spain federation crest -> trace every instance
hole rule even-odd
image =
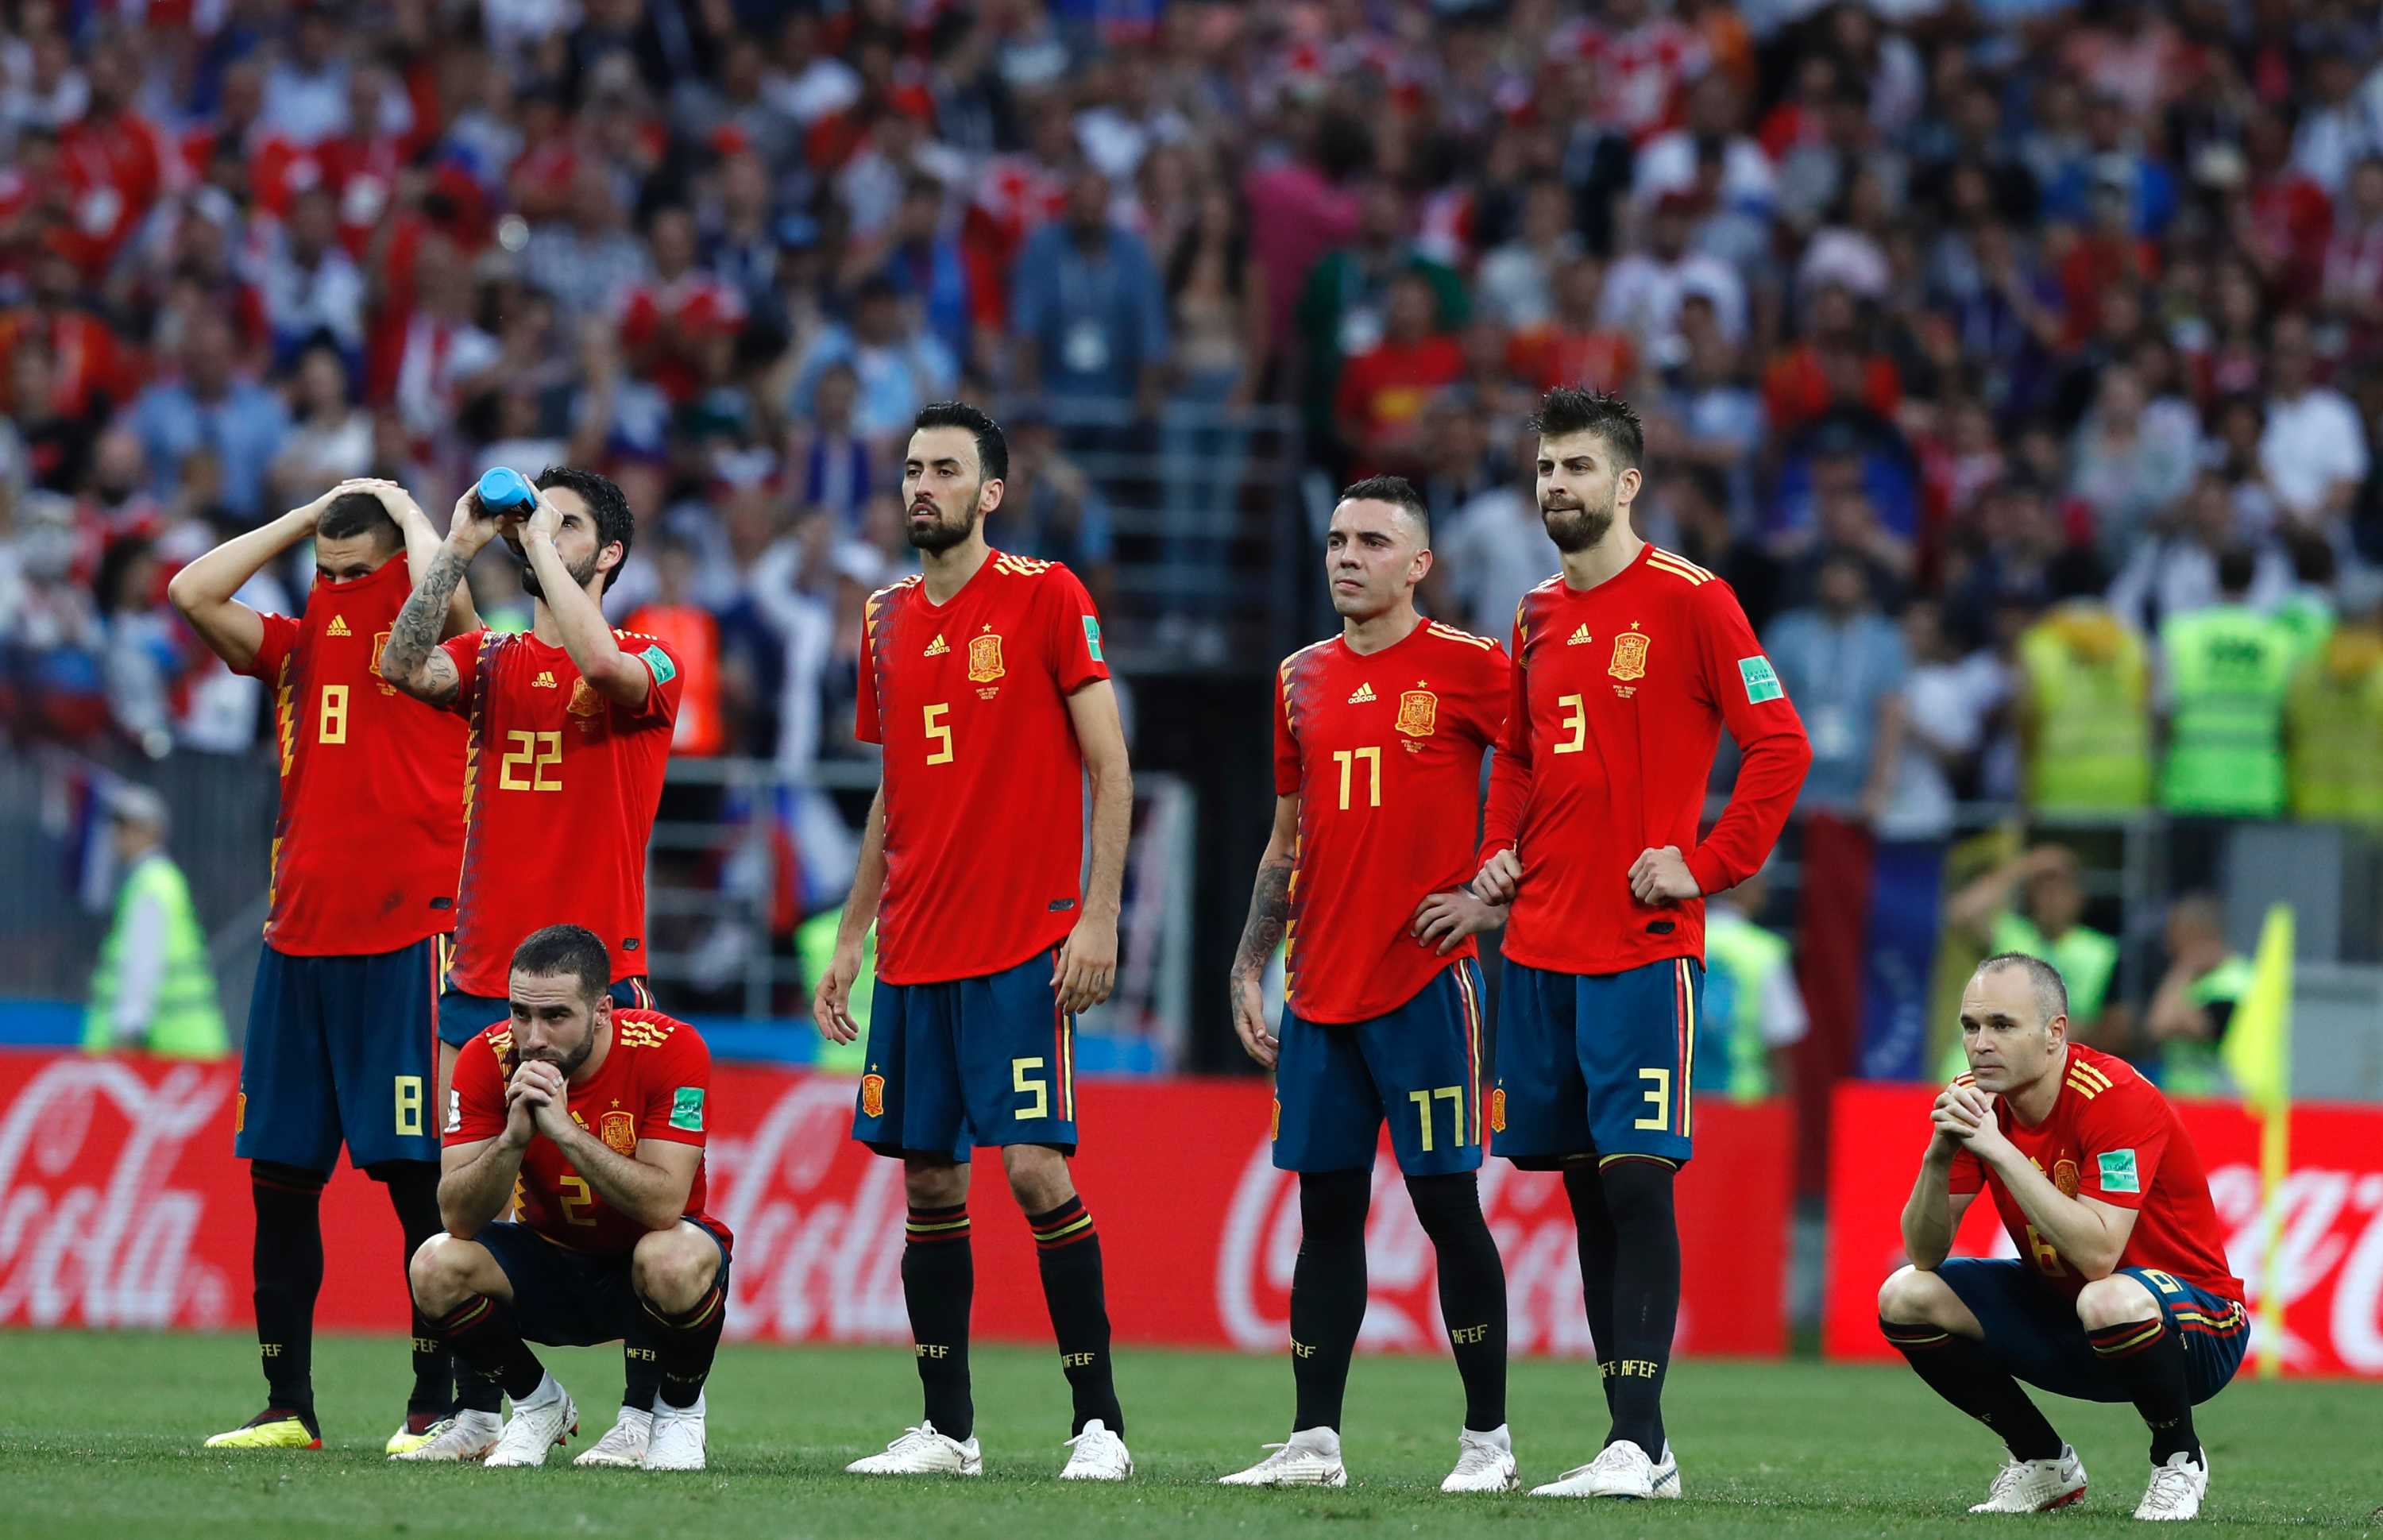
[[[1495,1134],[1506,1131],[1506,1096],[1502,1088],[1494,1088],[1491,1093],[1490,1103],[1490,1127]]]
[[[603,704],[602,697],[584,676],[574,681],[567,708],[570,714],[582,717],[594,716],[601,711]]]
[[[861,1109],[865,1116],[875,1118],[884,1115],[883,1094],[885,1080],[882,1075],[870,1073],[863,1076],[861,1082]]]
[[[1437,696],[1426,689],[1412,689],[1401,694],[1394,727],[1399,732],[1413,737],[1431,736],[1436,729]]]
[[[2057,1190],[2067,1197],[2074,1199],[2078,1194],[2080,1183],[2079,1166],[2074,1161],[2064,1158],[2056,1161],[2052,1173],[2052,1181]]]
[[[599,1138],[608,1148],[624,1156],[634,1156],[637,1142],[635,1115],[625,1111],[607,1111],[599,1120]]]
[[[968,678],[973,683],[988,683],[1002,678],[1005,673],[1002,653],[1002,638],[999,634],[988,631],[969,639],[968,652]]]
[[[1609,672],[1613,678],[1623,681],[1637,680],[1645,675],[1649,638],[1643,634],[1635,629],[1615,635]]]

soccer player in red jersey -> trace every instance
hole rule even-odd
[[[461,842],[462,724],[398,694],[378,677],[377,651],[412,588],[409,561],[426,562],[438,539],[414,499],[391,483],[357,479],[205,553],[175,575],[168,597],[230,669],[273,687],[281,778],[265,939],[253,993],[235,1114],[235,1152],[250,1161],[254,1210],[253,1298],[268,1402],[263,1413],[206,1441],[209,1448],[320,1448],[311,1382],[311,1324],[324,1269],[319,1199],[344,1140],[352,1164],[387,1186],[411,1251],[437,1229],[434,1119],[445,1067],[437,1051],[438,998]],[[413,1333],[414,1384],[391,1452],[424,1442],[450,1410],[449,1358],[417,1316]],[[311,537],[317,573],[302,618],[258,613],[235,597],[259,570]],[[442,616],[451,629],[472,623],[466,598]]]
[[[1036,1241],[1041,1278],[1073,1399],[1071,1451],[1062,1479],[1123,1480],[1132,1471],[1114,1383],[1099,1240],[1066,1164],[1077,1145],[1072,1057],[1073,1014],[1108,997],[1115,976],[1121,882],[1131,807],[1130,772],[1094,609],[1082,585],[1064,565],[1013,557],[988,547],[982,523],[1000,504],[1008,455],[1000,427],[974,406],[942,401],[919,413],[903,467],[908,536],[924,570],[868,599],[858,669],[858,736],[883,746],[883,770],[832,961],[818,986],[813,1013],[822,1034],[840,1043],[858,1035],[847,1004],[870,923],[878,923],[876,988],[853,1138],[904,1164],[908,1221],[902,1275],[926,1406],[922,1424],[847,1470],[865,1474],[981,1473],[967,1358],[973,1273],[966,1207],[973,1147],[994,1145]],[[1080,884],[1087,772],[1093,784],[1091,876]]]
[[[584,1347],[642,1334],[654,1341],[661,1374],[655,1420],[640,1461],[645,1469],[699,1470],[705,1465],[705,1385],[725,1322],[732,1235],[704,1210],[710,1052],[693,1028],[655,1011],[614,1007],[608,946],[586,927],[555,924],[530,934],[512,954],[508,1019],[464,1044],[448,1103],[438,1206],[446,1228],[414,1253],[410,1272],[414,1300],[463,1361],[513,1400],[513,1416],[498,1430],[489,1412],[462,1411],[490,1466],[536,1466],[578,1423],[574,1403],[524,1342]],[[506,1218],[519,1194],[519,1218]]]
[[[2229,1384],[2243,1357],[2249,1327],[2242,1284],[2230,1274],[2204,1170],[2183,1125],[2163,1095],[2124,1061],[2068,1040],[2068,994],[2057,969],[2032,955],[2006,952],[1981,963],[1961,997],[1961,1042],[1971,1067],[1935,1101],[1931,1138],[1900,1225],[1909,1262],[1880,1289],[1881,1330],[1931,1388],[2003,1438],[2010,1457],[1975,1512],[2040,1512],[2080,1501],[2088,1482],[2081,1462],[2016,1382],[2081,1399],[2132,1403],[2151,1428],[2152,1478],[2135,1518],[2186,1521],[2198,1515],[2209,1476],[2191,1410]],[[1947,1259],[1954,1234],[1981,1189],[1987,1190],[2019,1255],[2016,1260]]]
[[[1603,1450],[1535,1496],[1677,1497],[1680,1479],[1665,1438],[1660,1398],[1676,1320],[1681,1275],[1673,1178],[1692,1152],[1694,1051],[1704,967],[1703,900],[1758,871],[1775,842],[1811,759],[1804,731],[1725,581],[1639,538],[1630,524],[1644,440],[1636,413],[1620,397],[1559,388],[1547,393],[1531,426],[1540,435],[1536,481],[1543,524],[1561,554],[1562,573],[1526,593],[1516,612],[1508,718],[1494,759],[1475,891],[1492,903],[1509,902],[1491,1118],[1493,1152],[1525,1167],[1562,1169],[1578,1232],[1585,1302],[1612,1423]],[[1742,751],[1730,804],[1701,843],[1696,838],[1719,736],[1724,724]]]
[[[1501,1261],[1480,1208],[1475,1179],[1484,1143],[1482,983],[1473,935],[1503,917],[1468,892],[1482,761],[1502,725],[1509,689],[1507,658],[1496,643],[1422,618],[1414,589],[1432,567],[1427,507],[1405,479],[1383,474],[1344,490],[1327,528],[1327,573],[1342,633],[1293,653],[1278,666],[1274,714],[1276,813],[1230,981],[1236,1029],[1251,1057],[1276,1069],[1274,1164],[1299,1173],[1303,1235],[1289,1306],[1296,1404],[1290,1438],[1257,1465],[1222,1479],[1240,1485],[1345,1485],[1339,1433],[1348,1368],[1366,1304],[1364,1236],[1376,1151],[1385,1116],[1415,1212],[1437,1251],[1440,1304],[1467,1400],[1458,1463],[1442,1490],[1510,1490],[1516,1468],[1505,1416],[1507,1306]],[[1285,1012],[1278,1035],[1265,1021],[1261,980],[1278,942],[1288,941]]]
[[[505,971],[513,949],[540,920],[567,919],[603,936],[612,958],[611,997],[622,1007],[651,1007],[645,981],[645,861],[684,684],[679,659],[659,640],[611,629],[600,599],[626,561],[635,533],[633,513],[616,485],[594,472],[555,466],[538,476],[534,511],[499,526],[469,491],[456,503],[448,535],[398,620],[383,657],[383,672],[402,690],[463,716],[467,731],[463,852],[456,904],[455,944],[439,1017],[445,1041],[457,1044],[506,1014]],[[524,556],[523,585],[535,598],[532,630],[512,635],[481,628],[436,646],[433,622],[477,553],[500,534]],[[586,1463],[636,1465],[649,1427],[656,1381],[651,1357],[634,1341],[618,1425],[582,1458]],[[488,1385],[465,1377],[462,1406],[492,1417],[498,1407]]]

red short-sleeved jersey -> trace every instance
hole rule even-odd
[[[264,614],[264,641],[245,671],[273,689],[281,793],[273,842],[266,942],[288,956],[368,955],[392,952],[453,929],[455,889],[463,845],[464,728],[451,716],[404,695],[381,680],[378,659],[413,585],[401,552],[367,575],[343,583],[316,579],[302,619]]]
[[[1703,899],[1650,907],[1635,899],[1627,873],[1644,849],[1678,846],[1704,894],[1742,882],[1767,858],[1798,792],[1811,755],[1803,729],[1726,581],[1651,545],[1620,573],[1591,589],[1573,589],[1560,574],[1528,591],[1517,610],[1506,721],[1494,760],[1480,857],[1513,846],[1524,871],[1502,942],[1503,955],[1537,968],[1577,974],[1610,974],[1678,957],[1704,958]],[[1725,722],[1743,758],[1729,806],[1701,844],[1696,839],[1720,733]]]
[[[1496,740],[1508,702],[1508,658],[1494,642],[1427,620],[1389,648],[1359,655],[1337,636],[1291,654],[1279,667],[1274,725],[1276,793],[1301,798],[1288,939],[1286,990],[1291,1010],[1304,1020],[1338,1023],[1368,1020],[1403,1005],[1451,961],[1408,933],[1415,907],[1426,894],[1461,886],[1472,877],[1482,755]],[[1450,957],[1477,955],[1470,938]]]
[[[2058,1096],[2044,1121],[2032,1128],[2018,1122],[2006,1100],[1994,1097],[1998,1125],[2014,1145],[2067,1196],[2090,1198],[2139,1214],[2118,1264],[2157,1269],[2229,1300],[2244,1299],[2243,1284],[2230,1273],[2204,1170],[2182,1122],[2163,1095],[2122,1059],[2072,1043]],[[2035,1231],[2000,1177],[1964,1150],[1955,1155],[1949,1188],[1955,1195],[1987,1189],[2015,1246],[2046,1281],[2073,1295],[2082,1289],[2086,1277]]]
[[[948,602],[933,605],[917,576],[875,593],[867,602],[858,672],[856,735],[882,745],[886,874],[878,922],[877,978],[908,985],[983,976],[1007,969],[1063,941],[1079,918],[1084,816],[1083,763],[1066,697],[1087,684],[1107,678],[1097,614],[1084,587],[1067,567],[995,551]]]
[[[621,708],[586,681],[565,649],[535,637],[480,630],[442,644],[461,678],[453,708],[468,724],[464,845],[451,985],[475,995],[504,997],[512,951],[531,931],[554,923],[582,924],[601,938],[611,953],[614,979],[646,974],[645,863],[684,683],[678,659],[656,638],[616,630],[617,645],[645,664],[653,680],[641,707]]]
[[[611,1013],[611,1042],[594,1076],[567,1089],[571,1119],[616,1152],[634,1157],[641,1141],[657,1140],[703,1148],[707,1143],[711,1057],[695,1029],[658,1012],[617,1009]],[[577,1250],[614,1255],[631,1250],[648,1229],[608,1205],[552,1140],[541,1135],[533,1139],[523,1155],[517,1189],[519,1221],[558,1244]],[[518,1066],[510,1021],[493,1026],[463,1045],[458,1056],[442,1138],[448,1146],[499,1137],[507,1120],[504,1089]],[[731,1241],[729,1230],[706,1214],[706,1175],[698,1163],[685,1202],[684,1215]]]

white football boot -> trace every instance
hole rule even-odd
[[[467,1462],[482,1460],[498,1446],[504,1425],[499,1413],[463,1409],[436,1426],[429,1440],[414,1448],[389,1455],[391,1460],[438,1462]]]
[[[2154,1467],[2148,1490],[2134,1512],[2134,1519],[2147,1521],[2183,1521],[2197,1518],[2209,1482],[2206,1451],[2197,1462],[2191,1454],[2181,1452],[2172,1455],[2165,1464]]]
[[[679,1409],[659,1400],[651,1418],[651,1435],[642,1462],[644,1470],[700,1471],[706,1467],[706,1399],[701,1393],[693,1407]]]
[[[1512,1491],[1519,1486],[1518,1468],[1507,1425],[1488,1432],[1460,1431],[1460,1454],[1454,1468],[1439,1488],[1445,1493]]]
[[[1319,1427],[1294,1432],[1285,1443],[1264,1446],[1272,1452],[1255,1466],[1219,1478],[1219,1484],[1250,1486],[1290,1486],[1306,1485],[1343,1487],[1349,1483],[1337,1430]]]
[[[1590,1463],[1566,1472],[1554,1482],[1533,1488],[1532,1497],[1598,1497],[1644,1499],[1655,1497],[1655,1463],[1640,1446],[1629,1440],[1618,1440],[1607,1446]]]
[[[572,1462],[577,1467],[643,1468],[656,1417],[652,1411],[624,1405],[613,1426]]]
[[[1063,1481],[1123,1481],[1133,1473],[1133,1462],[1122,1438],[1108,1429],[1101,1419],[1088,1420],[1080,1433],[1064,1442],[1072,1451],[1058,1477]]]
[[[1667,1437],[1653,1474],[1652,1497],[1660,1499],[1677,1499],[1682,1497],[1683,1492],[1679,1465]]]
[[[847,1472],[868,1475],[945,1475],[976,1476],[983,1472],[979,1441],[972,1435],[965,1442],[954,1440],[935,1430],[930,1421],[918,1425],[908,1429],[883,1452],[853,1461],[845,1468]]]
[[[570,1396],[549,1373],[527,1401],[516,1400],[502,1433],[484,1462],[488,1468],[542,1466],[549,1451],[577,1431],[579,1415]]]
[[[1994,1479],[1986,1500],[1969,1509],[1971,1513],[2049,1511],[2074,1504],[2085,1496],[2088,1476],[2074,1449],[2065,1443],[2057,1459],[2025,1461],[2007,1459]]]

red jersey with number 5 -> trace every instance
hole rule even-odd
[[[655,1141],[703,1148],[708,1139],[710,1060],[708,1047],[693,1028],[658,1012],[616,1008],[611,1014],[611,1041],[595,1076],[568,1089],[567,1109],[574,1122],[616,1153],[635,1159],[642,1142]],[[540,1134],[523,1153],[517,1189],[519,1219],[549,1240],[575,1250],[614,1255],[632,1250],[647,1226],[611,1208],[552,1140]],[[507,1123],[505,1088],[519,1065],[510,1021],[491,1027],[463,1045],[459,1053],[442,1136],[448,1146],[498,1138]],[[699,1161],[685,1203],[684,1216],[731,1242],[729,1228],[706,1214],[706,1175]]]
[[[2031,1127],[2019,1122],[2006,1100],[1994,1096],[1997,1121],[2005,1135],[2065,1196],[2088,1198],[2138,1214],[2117,1265],[2158,1270],[2232,1301],[2244,1299],[2242,1282],[2231,1275],[2204,1166],[2180,1119],[2162,1093],[2122,1059],[2071,1043],[2059,1093],[2043,1123]],[[2046,1282],[2074,1296],[2088,1279],[2037,1233],[2002,1179],[1966,1150],[1955,1155],[1949,1187],[1954,1195],[1987,1189],[2017,1250]],[[1956,1083],[1974,1085],[1974,1077],[1964,1075]]]
[[[463,724],[401,693],[380,678],[378,658],[413,584],[401,551],[366,576],[339,583],[317,577],[302,619],[265,613],[262,645],[244,671],[272,688],[281,795],[272,846],[266,943],[288,956],[372,955],[398,950],[453,928],[455,883],[463,844]]]
[[[442,644],[462,682],[452,706],[468,726],[464,846],[451,986],[476,995],[504,997],[512,951],[531,931],[555,923],[579,923],[604,939],[616,979],[646,974],[645,864],[684,683],[678,659],[656,638],[616,630],[616,644],[643,664],[652,678],[644,701],[636,708],[618,706],[585,679],[566,650],[527,634],[508,634],[483,629]]]
[[[1079,919],[1084,828],[1083,761],[1066,697],[1107,676],[1097,614],[1083,585],[1066,566],[994,552],[947,603],[932,603],[917,575],[881,590],[867,601],[858,672],[856,736],[883,745],[885,879],[878,921],[877,978],[903,985],[981,977],[1006,970],[1061,942]]]
[[[1508,701],[1508,659],[1497,643],[1426,620],[1399,642],[1376,653],[1359,654],[1336,636],[1294,653],[1279,665],[1274,736],[1276,793],[1300,797],[1298,837],[1287,932],[1286,992],[1292,1014],[1310,1022],[1344,1023],[1372,1019],[1405,1004],[1454,959],[1478,955],[1471,938],[1444,956],[1408,931],[1415,908],[1427,894],[1461,887],[1472,877],[1482,756],[1497,740]]]

